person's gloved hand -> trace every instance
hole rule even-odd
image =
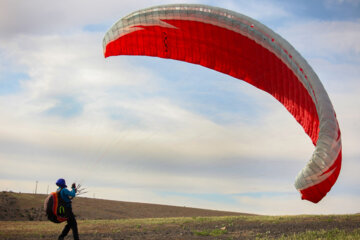
[[[72,189],[75,189],[75,192],[77,192],[76,185],[74,182],[71,186]]]

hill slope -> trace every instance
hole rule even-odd
[[[227,216],[246,215],[242,213],[218,211],[194,208],[170,206],[164,205],[116,201],[78,197],[73,200],[73,209],[78,219],[115,219],[138,218],[180,217],[214,216]],[[43,205],[46,195],[42,194],[14,193],[12,192],[0,192],[0,220],[47,220],[44,214]]]

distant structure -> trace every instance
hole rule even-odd
[[[35,190],[35,194],[37,194],[37,191],[38,181],[36,181]]]

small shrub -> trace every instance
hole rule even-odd
[[[194,231],[194,234],[198,236],[209,236],[210,235],[210,231],[208,230],[205,230],[201,231]]]

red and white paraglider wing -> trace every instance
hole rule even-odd
[[[302,195],[302,198],[316,203],[324,197],[334,184],[339,174],[341,166],[341,143],[340,132],[334,109],[324,88],[317,76],[309,65],[291,45],[280,36],[259,22],[241,14],[231,11],[219,8],[202,5],[180,4],[178,5],[166,5],[146,9],[135,12],[123,18],[114,24],[104,37],[103,44],[105,57],[117,55],[142,55],[173,59],[201,65],[243,80],[256,87],[269,93],[285,106],[304,129],[315,145],[315,150],[309,162],[296,178],[295,185]]]

